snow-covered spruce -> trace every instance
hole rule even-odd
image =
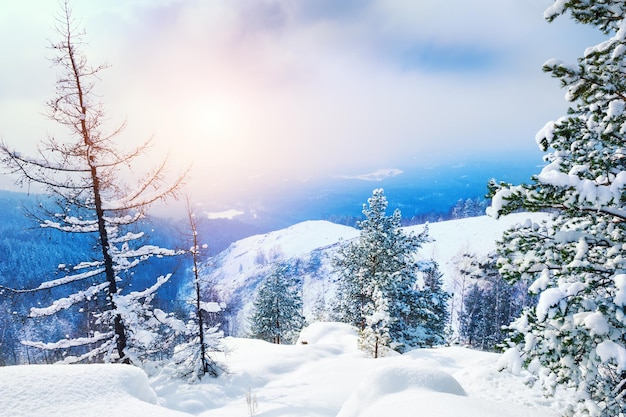
[[[401,226],[401,212],[397,210],[390,216],[386,216],[387,200],[382,189],[376,189],[363,210],[366,219],[358,223],[360,234],[358,239],[340,248],[334,260],[335,272],[338,278],[335,314],[337,319],[356,326],[362,332],[362,342],[377,357],[387,348],[402,352],[415,347],[437,344],[443,341],[443,327],[439,324],[446,321],[447,315],[439,318],[432,304],[437,297],[433,290],[441,293],[441,285],[419,289],[418,284],[418,271],[432,264],[417,262],[416,252],[428,238],[427,226],[419,235],[405,233]]]
[[[301,283],[297,283],[288,272],[289,264],[276,264],[272,269],[270,274],[266,277],[257,290],[250,319],[251,329],[251,336],[270,342],[278,344],[295,342],[305,322],[302,312],[302,306]]]
[[[623,275],[626,269],[626,147],[626,115],[624,111],[626,100],[626,4],[622,1],[564,1],[558,0],[545,12],[549,21],[569,12],[577,22],[595,26],[608,36],[606,41],[587,49],[576,65],[567,65],[553,59],[544,65],[544,70],[560,80],[571,103],[569,114],[546,125],[536,136],[537,143],[546,154],[546,165],[530,184],[516,186],[492,184],[493,198],[492,215],[497,216],[520,209],[551,211],[553,219],[547,224],[526,223],[506,233],[500,247],[502,272],[512,281],[527,280],[531,291],[539,295],[538,305],[525,311],[513,326],[517,333],[514,343],[527,367],[535,373],[547,391],[551,394],[560,383],[575,387],[579,393],[578,407],[570,413],[578,415],[617,416],[626,410],[626,348]]]

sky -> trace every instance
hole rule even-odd
[[[517,158],[538,153],[533,135],[547,122],[563,115],[568,107],[558,81],[541,72],[541,65],[551,57],[574,63],[587,47],[603,39],[601,34],[561,17],[549,25],[542,16],[550,0],[419,0],[116,0],[112,1],[82,0],[72,3],[73,14],[86,30],[84,50],[92,66],[105,62],[111,66],[101,73],[97,93],[105,106],[110,126],[127,121],[118,143],[127,148],[152,138],[154,146],[144,162],[146,166],[167,156],[173,173],[192,166],[189,187],[195,195],[222,197],[323,178],[348,177],[367,181],[381,178],[380,172],[399,176],[409,167],[453,163],[473,158]],[[27,154],[33,152],[38,141],[57,130],[43,115],[46,101],[53,96],[56,70],[51,67],[49,41],[55,40],[54,19],[60,8],[54,0],[27,0],[0,4],[0,50],[4,59],[0,69],[0,138]],[[0,187],[10,187],[11,179],[0,178]]]

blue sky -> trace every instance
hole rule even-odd
[[[98,90],[112,123],[127,120],[127,127],[120,139],[122,146],[136,145],[152,135],[155,145],[150,157],[155,160],[167,154],[175,167],[193,165],[191,186],[197,194],[222,195],[255,189],[260,184],[278,184],[331,176],[363,177],[379,170],[396,173],[408,167],[456,162],[486,154],[502,159],[537,153],[533,135],[548,121],[563,115],[568,107],[558,81],[542,73],[541,64],[552,57],[573,62],[587,47],[600,41],[603,36],[564,17],[548,25],[542,13],[552,2],[547,0],[419,0],[131,0],[121,1],[75,0],[74,13],[88,32],[85,51],[93,65],[105,61],[112,66],[102,73]],[[58,131],[41,115],[54,90],[55,70],[50,67],[48,39],[54,39],[53,19],[59,8],[53,0],[30,0],[0,4],[0,47],[4,57],[0,72],[0,136],[25,152],[33,151],[38,139]]]

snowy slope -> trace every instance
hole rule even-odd
[[[528,219],[538,223],[549,218],[549,214],[541,213],[515,213],[501,218],[497,220],[488,216],[473,217],[429,224],[429,234],[433,241],[424,245],[420,252],[421,256],[434,259],[438,262],[448,290],[453,288],[452,281],[456,273],[455,260],[461,253],[469,253],[483,256],[495,250],[496,242],[502,238],[503,233],[513,225],[523,223]],[[407,227],[407,231],[420,232],[424,226]]]
[[[295,266],[294,273],[303,283],[305,317],[311,318],[314,305],[321,300],[330,300],[334,293],[334,283],[330,261],[338,245],[357,237],[359,233],[357,229],[324,221],[307,221],[282,230],[247,238],[236,242],[205,265],[201,271],[204,279],[215,284],[222,299],[233,309],[234,335],[241,336],[246,335],[248,318],[256,288],[275,262],[291,261]],[[462,253],[473,253],[480,256],[494,250],[496,243],[506,229],[529,218],[539,221],[548,215],[537,213],[518,213],[497,219],[485,216],[429,224],[429,232],[432,242],[425,244],[417,255],[424,259],[433,259],[437,261],[444,276],[444,289],[453,293],[458,290],[455,284],[455,258]],[[421,233],[424,225],[407,227],[408,232]]]
[[[204,281],[214,284],[221,300],[229,306],[232,316],[229,333],[243,337],[247,331],[247,320],[258,284],[268,275],[274,263],[288,261],[294,263],[294,272],[304,284],[305,312],[310,315],[311,308],[317,298],[329,285],[327,281],[330,275],[330,257],[338,243],[358,236],[358,231],[353,228],[324,221],[306,221],[278,231],[250,237],[234,243],[221,253],[201,267],[200,272]]]
[[[273,345],[259,340],[226,338],[224,342],[228,352],[224,358],[229,372],[216,379],[208,378],[199,383],[187,384],[162,374],[150,379],[139,369],[126,365],[43,365],[0,367],[0,417],[119,417],[132,416],[175,417],[179,416],[220,417],[266,416],[301,417],[472,417],[555,417],[566,411],[571,398],[566,392],[559,392],[557,398],[545,399],[537,388],[530,388],[524,383],[529,375],[523,372],[517,375],[500,370],[501,355],[455,347],[415,350],[405,354],[376,359],[367,358],[357,348],[357,337],[353,328],[341,323],[316,323],[303,330],[299,343],[295,345]],[[247,395],[251,399],[250,408],[246,399]]]
[[[210,273],[211,278],[219,282],[222,290],[227,293],[245,285],[250,277],[261,271],[265,271],[268,265],[274,262],[297,257],[303,257],[318,249],[334,245],[342,239],[351,239],[358,236],[358,231],[353,228],[324,221],[306,221],[278,231],[249,237],[235,242],[208,263],[204,269]]]

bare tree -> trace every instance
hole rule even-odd
[[[192,299],[193,309],[191,313],[191,320],[187,323],[186,341],[176,347],[172,361],[178,375],[192,381],[200,379],[205,375],[218,376],[223,368],[210,354],[221,350],[220,345],[224,333],[219,330],[221,323],[210,323],[208,315],[218,315],[222,310],[223,304],[213,301],[207,302],[202,300],[201,296],[202,284],[199,269],[202,258],[202,249],[207,246],[200,243],[199,232],[200,221],[192,207],[189,197],[187,195],[186,202],[187,223],[189,232],[183,235],[189,239],[191,246],[188,252],[191,256],[192,262]]]
[[[142,291],[131,292],[126,284],[131,275],[130,271],[139,264],[155,256],[174,255],[173,251],[142,243],[143,234],[130,227],[138,225],[150,203],[176,195],[186,179],[186,172],[168,181],[165,159],[152,170],[137,178],[132,187],[121,178],[134,175],[133,167],[147,150],[149,141],[129,151],[121,151],[114,140],[123,131],[124,123],[108,132],[105,127],[105,110],[94,91],[99,74],[107,65],[91,67],[81,49],[84,45],[85,32],[77,28],[69,2],[65,0],[55,24],[60,40],[50,45],[56,56],[51,61],[60,70],[56,85],[56,94],[48,103],[48,117],[65,128],[69,134],[61,140],[52,136],[40,141],[36,157],[25,156],[9,147],[3,140],[0,144],[0,161],[11,173],[18,174],[18,184],[33,183],[41,185],[55,198],[57,209],[47,208],[36,213],[41,227],[67,233],[87,233],[95,235],[98,250],[93,259],[67,268],[65,276],[43,282],[39,287],[20,291],[46,290],[70,287],[69,294],[57,299],[47,307],[31,309],[31,317],[47,316],[72,307],[98,306],[96,311],[90,311],[95,323],[87,337],[69,338],[52,343],[32,342],[33,346],[52,349],[91,346],[71,362],[99,358],[127,363],[132,361],[132,355],[128,348],[139,345],[145,333],[135,330],[138,323],[151,326],[164,321],[164,314],[154,314],[149,305],[156,291],[172,274],[159,277],[154,285]]]

